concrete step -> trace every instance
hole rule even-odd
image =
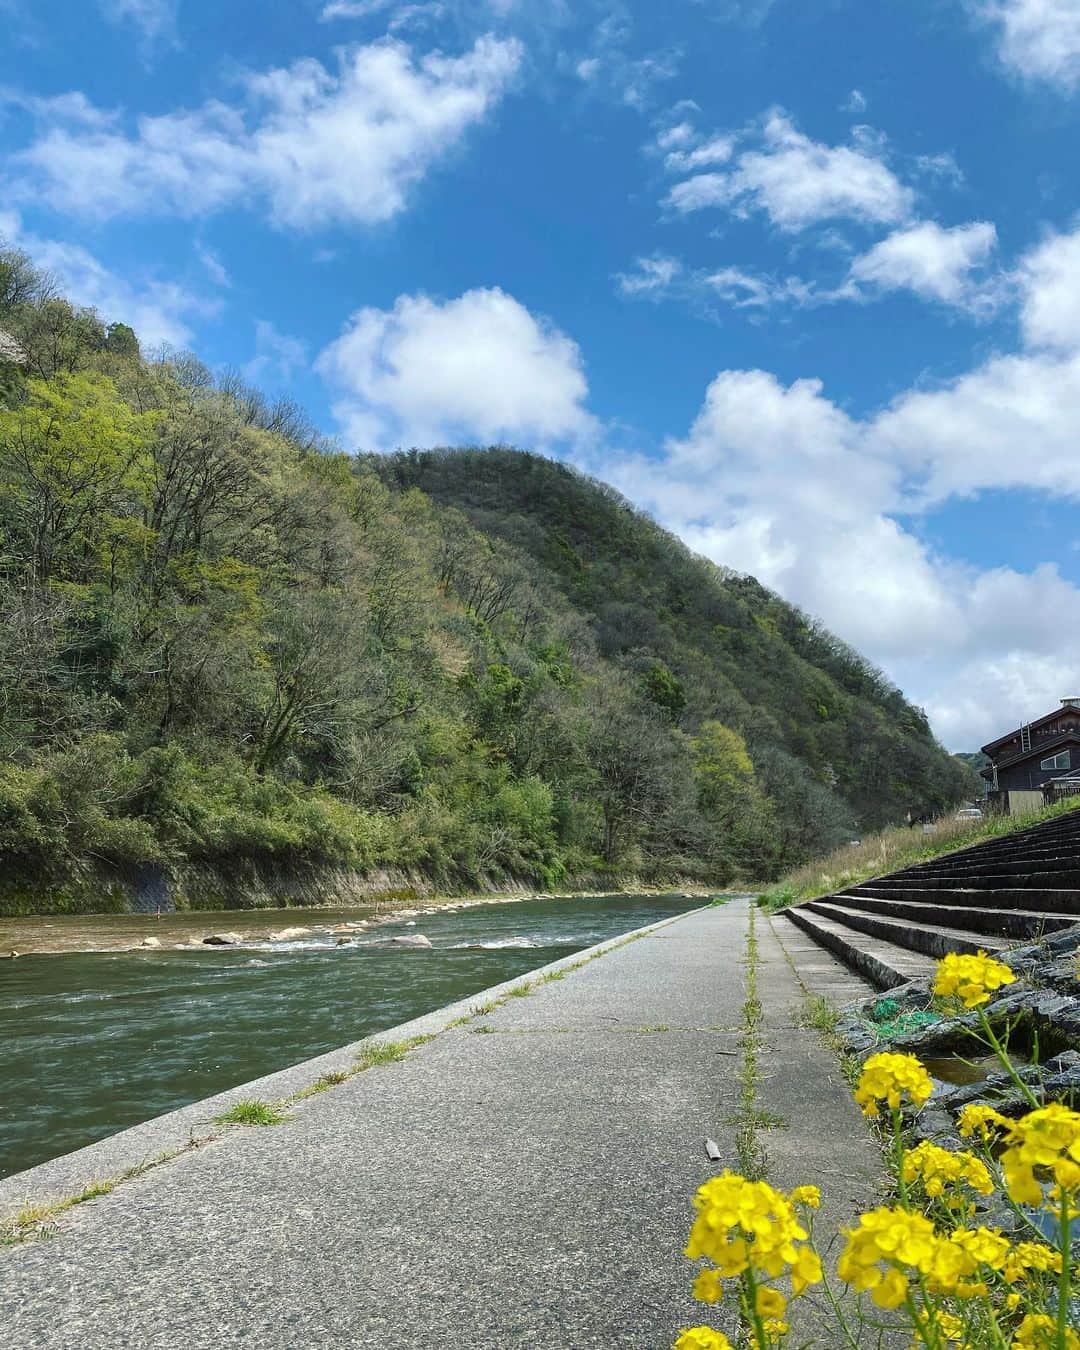
[[[985,866],[969,864],[960,864],[930,868],[908,868],[889,875],[893,877],[906,879],[983,877],[987,876],[1043,878],[1063,876],[1080,877],[1079,860],[1076,856],[1054,860],[1045,864],[997,860]]]
[[[911,920],[919,924],[932,924],[1017,941],[1032,939],[1073,926],[1080,921],[1080,916],[1029,909],[987,907],[977,892],[921,892],[911,891],[889,895],[878,895],[868,888],[853,888],[834,897],[849,906],[886,917]]]
[[[894,988],[911,980],[931,978],[936,962],[931,958],[892,943],[856,933],[845,925],[810,910],[803,905],[781,911],[788,920],[822,947],[835,954],[845,965],[862,976],[877,989]]]
[[[1006,886],[983,889],[979,887],[953,886],[888,885],[877,882],[867,882],[836,893],[843,896],[865,896],[883,899],[956,906],[971,906],[988,910],[1011,911],[1029,911],[1044,915],[1056,915],[1064,921],[1058,927],[1068,926],[1080,922],[1080,891],[1069,889],[1013,889]]]
[[[795,924],[786,921],[782,914],[770,915],[770,924],[798,978],[808,993],[825,1000],[835,1008],[865,998],[876,992],[877,986],[850,968],[836,955]]]
[[[808,901],[806,907],[813,912],[862,933],[920,953],[936,960],[952,952],[976,954],[979,950],[994,951],[1006,945],[1005,939],[988,935],[977,936],[968,931],[934,923],[924,924],[882,917],[828,896],[824,899]]]
[[[930,890],[974,889],[986,891],[1050,891],[1064,894],[1080,891],[1080,871],[1030,874],[988,873],[952,873],[941,876],[901,873],[867,880],[864,884],[886,889],[905,889],[912,888]]]
[[[905,873],[916,874],[938,875],[956,872],[1028,872],[1076,870],[1080,861],[1080,849],[1075,852],[1029,855],[1014,853],[998,854],[982,859],[973,859],[960,856],[947,856],[930,862],[917,864],[898,870]]]

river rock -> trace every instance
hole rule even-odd
[[[432,944],[428,937],[422,934],[411,934],[391,938],[390,942],[395,945],[406,947],[430,949]]]
[[[287,941],[299,939],[309,935],[312,931],[309,927],[296,926],[286,928],[272,932],[267,935],[270,941]]]
[[[234,932],[225,932],[208,935],[202,939],[203,945],[211,945],[215,946],[224,945],[238,945],[242,940],[241,934]]]
[[[160,948],[162,945],[160,938],[149,936],[144,938],[140,944],[141,947],[146,948]]]

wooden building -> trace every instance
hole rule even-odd
[[[988,781],[988,798],[1014,815],[1040,807],[1060,782],[1067,782],[1072,774],[1080,774],[1080,696],[1063,698],[1059,708],[1018,728],[982,747],[991,764],[980,772]]]

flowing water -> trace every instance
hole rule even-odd
[[[0,1176],[10,1174],[172,1109],[403,1022],[614,936],[698,906],[702,900],[671,896],[615,896],[486,904],[381,921],[346,946],[333,934],[316,931],[288,943],[267,940],[270,928],[356,920],[358,910],[170,916],[159,924],[127,916],[78,920],[19,920],[19,940],[27,949],[36,923],[60,952],[0,962]],[[117,950],[117,942],[137,942],[149,932],[167,942],[222,930],[240,931],[238,946]],[[387,946],[387,937],[423,932],[432,942],[432,950]],[[76,933],[84,947],[93,933],[107,950],[71,952]],[[0,948],[15,945],[3,931]]]

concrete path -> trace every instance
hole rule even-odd
[[[740,902],[683,916],[457,1028],[445,1030],[402,1062],[379,1066],[298,1105],[280,1127],[236,1129],[65,1214],[54,1237],[0,1250],[0,1346],[57,1350],[194,1350],[231,1346],[462,1350],[549,1346],[553,1350],[661,1350],[707,1311],[688,1298],[693,1269],[683,1256],[694,1188],[721,1166],[734,1166],[748,909]],[[846,1219],[872,1196],[878,1158],[831,1055],[810,1031],[796,1029],[802,992],[763,915],[758,917],[760,991],[765,1009],[761,1107],[786,1121],[764,1140],[778,1184],[818,1181],[835,1197],[827,1219]],[[718,1140],[725,1157],[716,1165],[705,1160],[705,1136]],[[29,1172],[3,1188],[9,1198],[36,1176]]]

